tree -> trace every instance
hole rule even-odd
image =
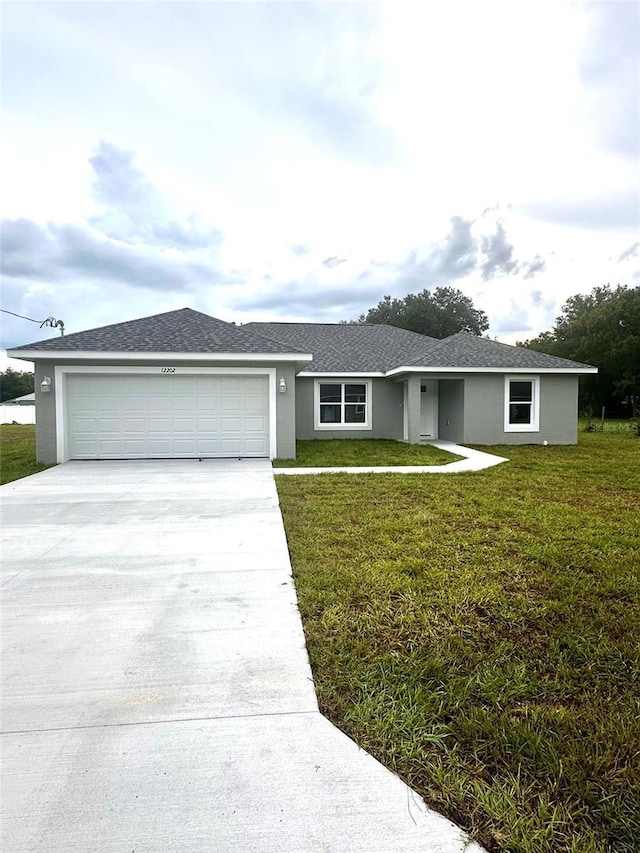
[[[359,317],[358,322],[370,324],[386,324],[406,329],[425,335],[441,339],[462,331],[480,336],[489,326],[485,312],[475,308],[471,299],[458,290],[450,287],[440,287],[432,292],[425,289],[420,294],[409,294],[403,299],[392,298],[388,295],[373,308]]]
[[[14,399],[34,391],[34,375],[26,371],[15,371],[9,367],[5,371],[0,373],[0,402]]]
[[[618,285],[614,290],[609,285],[595,288],[587,295],[576,294],[566,301],[553,329],[521,345],[539,351],[593,365],[599,368],[599,375],[585,377],[581,380],[580,403],[582,408],[597,412],[603,406],[621,413],[629,413],[624,401],[640,394],[640,287],[630,288]]]

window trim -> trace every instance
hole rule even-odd
[[[371,407],[372,403],[372,380],[358,377],[341,377],[334,379],[315,379],[314,384],[314,431],[360,431],[372,429]],[[320,386],[324,385],[364,385],[366,398],[365,403],[365,421],[361,423],[320,423]]]
[[[504,431],[508,433],[516,433],[539,432],[540,408],[540,376],[536,375],[529,375],[516,374],[505,376],[504,399]],[[512,424],[509,419],[510,415],[510,386],[511,382],[532,382],[531,421],[529,424]]]

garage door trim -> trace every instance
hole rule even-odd
[[[173,375],[206,374],[211,375],[268,376],[269,420],[269,455],[272,460],[277,456],[276,411],[277,396],[276,391],[276,367],[193,367],[172,365],[160,366],[139,366],[131,365],[123,366],[55,365],[55,397],[56,421],[57,461],[61,463],[70,459],[70,452],[66,426],[66,401],[67,389],[66,377],[70,374],[95,374],[160,375],[164,374]]]

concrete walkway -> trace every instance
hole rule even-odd
[[[479,851],[453,824],[428,809],[413,791],[319,715],[291,575],[288,550],[269,461],[169,461],[69,463],[2,487],[2,797],[1,850],[58,853],[210,853],[315,853],[329,851],[452,853]]]
[[[335,473],[352,473],[356,474],[369,473],[457,473],[482,470],[510,460],[506,458],[469,448],[447,441],[436,440],[425,443],[465,458],[442,465],[422,466],[383,466],[326,467],[274,468],[275,475],[297,475]]]

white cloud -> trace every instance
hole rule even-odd
[[[633,156],[638,120],[629,105],[638,53],[628,36],[631,3],[594,4],[455,0],[449,4],[219,3],[9,4],[4,9],[4,214],[9,220],[22,220],[22,238],[32,234],[31,254],[24,242],[5,263],[5,296],[20,313],[59,313],[76,329],[189,305],[231,319],[350,319],[383,297],[450,283],[470,294],[500,334],[530,336],[543,329],[567,296],[625,276],[629,284],[640,274],[629,231],[640,224],[638,175]],[[450,221],[467,224],[467,252],[457,252]],[[3,340],[27,340],[31,329],[11,325]],[[106,170],[96,185],[90,158],[97,155]],[[108,176],[117,166],[120,184]],[[610,48],[619,33],[620,50]]]

